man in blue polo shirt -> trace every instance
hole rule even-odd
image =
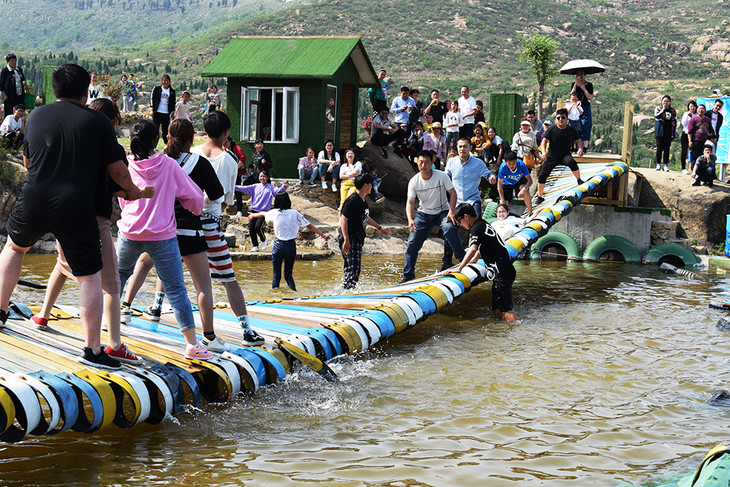
[[[410,89],[406,86],[402,86],[400,90],[400,96],[395,98],[392,102],[390,111],[395,114],[395,123],[401,126],[405,133],[403,140],[408,140],[411,132],[410,115],[413,110],[416,110],[416,103],[410,96]]]
[[[448,159],[445,169],[446,174],[451,178],[456,192],[457,204],[468,203],[473,206],[477,215],[481,218],[482,212],[479,185],[482,178],[487,179],[490,185],[496,184],[497,178],[495,174],[489,170],[483,162],[470,154],[471,141],[466,138],[460,138],[457,143],[458,156]],[[449,245],[445,245],[442,266],[442,271],[452,266],[453,251]]]

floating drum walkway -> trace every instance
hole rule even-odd
[[[343,354],[354,354],[407,330],[457,299],[488,276],[482,262],[465,266],[462,272],[445,276],[441,274],[382,289],[347,294],[247,302],[251,326],[267,340],[263,347],[246,347],[230,345],[230,349],[208,361],[183,359],[185,343],[171,313],[164,313],[160,322],[146,321],[138,310],[122,331],[125,341],[145,362],[139,366],[124,365],[121,370],[110,372],[84,366],[76,360],[84,344],[83,328],[74,309],[54,310],[50,330],[40,332],[29,318],[32,312],[21,304],[15,303],[9,320],[0,332],[0,441],[17,442],[29,435],[57,434],[69,430],[91,433],[113,424],[124,429],[144,422],[154,424],[181,412],[185,406],[228,401],[241,392],[249,392],[284,379],[298,363],[308,366],[329,380],[337,380],[325,362]],[[580,258],[579,251],[570,243],[547,231],[595,190],[628,171],[627,164],[614,161],[579,165],[585,182],[579,186],[567,167],[556,167],[546,186],[546,201],[535,208],[536,216],[505,242],[513,260],[528,247],[538,252],[552,244],[562,243],[570,257]],[[236,316],[225,306],[214,311],[215,333],[229,344],[240,343],[241,331]],[[198,332],[203,328],[196,312]],[[667,253],[668,249],[657,249],[657,255]]]
[[[182,411],[184,406],[227,401],[242,392],[252,392],[260,387],[283,380],[298,361],[313,368],[330,380],[337,379],[324,363],[337,356],[365,350],[395,334],[405,331],[461,296],[476,284],[485,280],[486,270],[482,264],[471,264],[455,275],[438,275],[383,289],[349,294],[247,303],[251,326],[267,340],[263,347],[242,347],[230,345],[230,350],[208,361],[183,359],[185,343],[171,313],[164,313],[159,323],[135,315],[122,330],[124,340],[145,362],[139,366],[124,365],[119,371],[97,370],[78,363],[77,356],[84,345],[83,328],[76,314],[57,311],[48,331],[39,331],[33,322],[17,313],[13,314],[0,332],[0,441],[17,442],[29,435],[57,434],[69,430],[92,433],[111,424],[125,429],[144,422],[155,424]],[[240,326],[230,308],[219,308],[213,313],[217,335],[229,344],[240,343]]]

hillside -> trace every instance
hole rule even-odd
[[[115,46],[125,46],[147,42],[180,41],[203,36],[227,23],[237,22],[282,8],[287,5],[284,1],[276,0],[0,0],[7,21],[0,23],[0,50],[31,51],[72,51],[97,49]]]
[[[557,65],[575,58],[594,58],[607,66],[607,73],[591,76],[598,94],[594,105],[595,137],[605,142],[598,150],[618,150],[624,101],[630,101],[638,113],[650,113],[664,92],[676,99],[674,105],[681,114],[687,99],[710,93],[714,87],[730,93],[730,49],[727,20],[716,15],[730,4],[730,0],[704,2],[697,0],[615,0],[532,0],[518,3],[506,0],[454,0],[447,2],[427,2],[420,0],[385,0],[375,4],[361,0],[321,0],[294,5],[243,21],[228,22],[186,41],[170,39],[169,29],[176,33],[188,28],[191,19],[167,13],[161,23],[150,22],[135,27],[133,38],[141,41],[157,35],[159,41],[123,48],[95,48],[95,52],[76,52],[76,58],[101,71],[136,72],[140,81],[156,81],[162,72],[172,72],[174,85],[202,89],[206,83],[198,75],[206,63],[235,35],[360,35],[375,67],[386,67],[392,80],[391,94],[402,84],[419,87],[422,92],[438,86],[446,96],[457,96],[460,85],[469,84],[475,97],[483,99],[487,113],[490,92],[518,92],[526,98],[525,108],[532,108],[536,83],[519,58],[522,37],[539,31],[558,39]],[[566,98],[572,77],[558,76],[549,87],[550,109],[558,98]],[[80,19],[71,32],[82,31],[95,22],[95,17]],[[651,146],[654,137],[637,134],[638,146]],[[121,4],[143,0],[110,0],[116,9]],[[367,112],[367,103],[361,103],[361,115]],[[635,154],[648,157],[649,149]],[[180,0],[194,5],[199,0]],[[54,2],[72,4],[73,0]],[[266,0],[255,5],[269,5]]]

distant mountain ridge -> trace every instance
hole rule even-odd
[[[201,36],[230,22],[240,21],[286,7],[286,2],[278,0],[1,0],[0,5],[3,10],[4,21],[0,24],[0,50],[33,51],[80,51],[168,40],[178,42]]]

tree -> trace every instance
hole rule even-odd
[[[543,119],[543,107],[542,107],[545,91],[545,85],[557,74],[558,70],[553,64],[555,60],[555,54],[558,46],[558,42],[549,36],[536,33],[535,32],[531,38],[523,37],[522,42],[522,49],[520,53],[520,61],[528,63],[533,74],[536,76],[538,84],[538,97],[537,110],[538,118]]]

